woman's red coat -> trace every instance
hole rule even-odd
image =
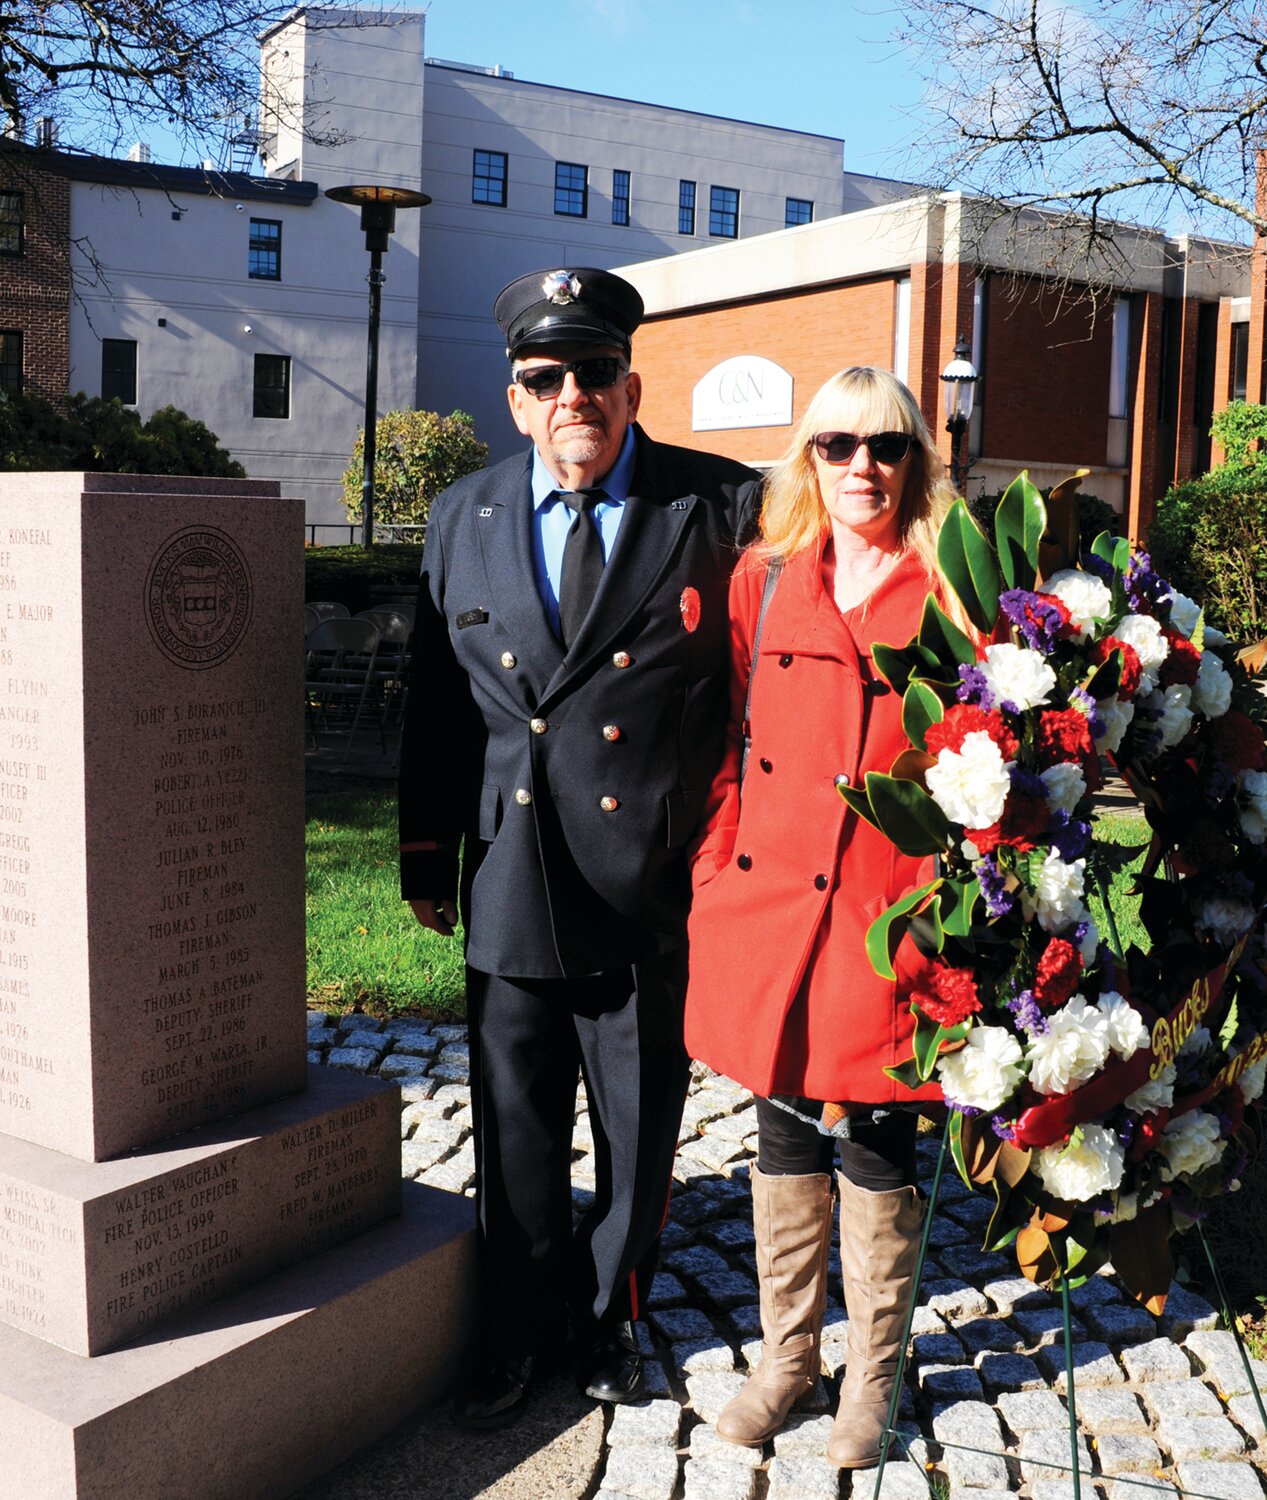
[[[835,785],[842,773],[856,786],[870,770],[885,772],[908,743],[901,729],[901,700],[873,670],[869,653],[874,640],[902,645],[915,633],[931,580],[914,557],[908,554],[862,604],[843,617],[822,582],[822,543],[792,556],[779,578],[764,621],[751,702],[751,747],[740,801],[738,771],[751,648],[765,577],[765,563],[749,553],[734,573],[730,595],[732,698],[728,752],[711,790],[704,830],[693,862],[695,891],[690,923],[690,979],[686,1009],[686,1043],[691,1055],[761,1095],[788,1093],[826,1101],[877,1103],[941,1097],[935,1082],[914,1093],[884,1076],[881,1068],[910,1058],[913,1026],[906,1003],[909,984],[922,962],[907,938],[898,954],[896,985],[874,973],[863,946],[869,923],[907,890],[932,878],[932,862],[904,856],[884,836],[850,810]]]

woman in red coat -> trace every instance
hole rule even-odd
[[[911,1055],[909,940],[899,953],[897,985],[874,974],[863,947],[869,923],[905,892],[931,877],[931,863],[905,856],[849,808],[837,789],[888,768],[905,747],[900,698],[873,670],[872,642],[903,644],[915,633],[927,593],[941,590],[936,565],[936,531],[954,496],[911,391],[887,371],[853,367],[834,376],[818,391],[767,486],[760,542],[743,557],[731,584],[732,716],[728,755],[712,787],[704,831],[695,857],[685,1041],[692,1055],[756,1093],[760,1148],[752,1176],[763,1338],[762,1364],[717,1422],[720,1436],[752,1447],[763,1443],[817,1384],[832,1200],[830,1169],[839,1150],[841,1257],[848,1314],[848,1360],[827,1456],[843,1468],[875,1462],[892,1387],[924,1210],[915,1187],[915,1096],[881,1071]],[[762,618],[762,598],[771,561],[782,567]],[[744,719],[751,742],[744,760]]]

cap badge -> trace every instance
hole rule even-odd
[[[695,587],[687,587],[681,594],[679,602],[679,608],[683,624],[688,633],[693,633],[699,625],[701,609],[699,595]]]
[[[545,299],[557,305],[566,305],[578,300],[581,294],[581,283],[575,275],[565,270],[557,270],[549,273],[543,278],[542,289]]]

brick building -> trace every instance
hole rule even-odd
[[[1082,488],[1115,506],[1132,538],[1145,536],[1155,502],[1172,481],[1210,467],[1210,417],[1236,393],[1249,322],[1249,271],[1243,247],[1119,226],[1115,232],[1121,263],[1090,298],[1085,287],[1051,273],[1063,262],[1058,232],[1038,213],[1005,235],[983,223],[981,205],[953,194],[919,196],[731,245],[621,268],[645,295],[649,317],[637,339],[637,363],[647,382],[643,416],[656,436],[762,464],[779,456],[810,397],[827,376],[847,364],[872,363],[893,369],[914,391],[947,459],[950,455],[939,379],[960,333],[968,338],[980,379],[969,438],[970,492],[999,490],[1024,467],[1044,487],[1083,467],[1091,471]],[[776,411],[763,395],[770,383],[783,386],[786,402]]]
[[[68,387],[71,289],[70,254],[70,197],[67,179],[41,164],[41,154],[8,144],[0,160],[0,391],[33,390],[55,401],[64,398]]]

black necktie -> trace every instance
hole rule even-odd
[[[596,523],[589,513],[599,501],[607,498],[602,489],[560,493],[560,499],[575,513],[564,546],[559,607],[561,637],[565,648],[571,646],[588,612],[602,575],[604,560],[601,542]]]

